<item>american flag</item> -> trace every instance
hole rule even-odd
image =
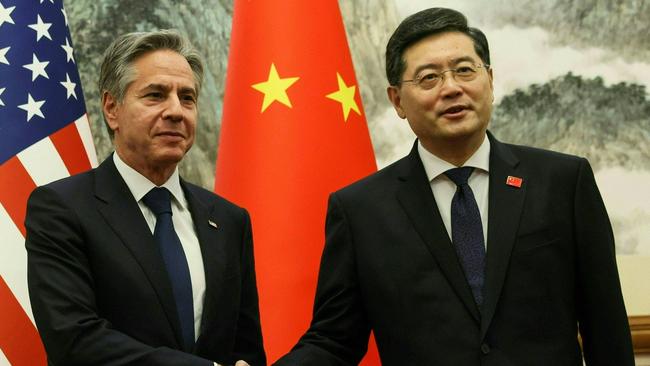
[[[0,351],[0,365],[46,365],[46,357],[35,326],[28,296],[26,270],[26,253],[24,245],[26,200],[35,187],[88,169],[98,164],[88,121],[65,11],[61,0],[0,0]]]

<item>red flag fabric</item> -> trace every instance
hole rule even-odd
[[[262,325],[266,351],[271,363],[288,352],[310,324],[319,265],[324,242],[324,225],[328,194],[375,171],[376,165],[343,24],[337,1],[259,1],[235,0],[232,31],[222,124],[216,170],[215,191],[249,210],[252,220]],[[376,351],[371,350],[365,364],[379,364]]]
[[[33,366],[47,365],[46,354],[34,324],[27,288],[27,256],[24,244],[26,203],[29,195],[35,187],[89,169],[97,163],[71,40],[67,25],[67,17],[61,0],[49,1],[0,0],[0,301],[0,365]]]

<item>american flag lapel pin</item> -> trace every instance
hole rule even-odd
[[[513,187],[520,188],[523,182],[523,179],[519,177],[512,176],[508,176],[506,180],[506,184]]]
[[[214,221],[210,220],[208,220],[208,224],[216,229],[217,227],[218,229],[218,226]]]

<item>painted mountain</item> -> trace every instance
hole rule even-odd
[[[439,6],[455,8],[466,14],[472,24],[484,30],[490,40],[495,84],[495,109],[491,130],[503,141],[531,145],[587,157],[592,165],[616,232],[618,254],[650,254],[650,136],[650,111],[648,93],[650,85],[650,2],[642,0],[523,0],[519,1],[495,0],[488,4],[471,0],[383,0],[371,1],[339,0],[377,160],[380,168],[406,154],[412,145],[414,137],[405,122],[397,118],[386,97],[383,54],[388,37],[401,18],[426,7]],[[206,78],[199,104],[200,121],[195,146],[180,168],[186,179],[210,189],[213,185],[214,173],[233,6],[232,0],[65,0],[75,48],[75,56],[80,70],[99,159],[103,159],[112,149],[101,117],[96,87],[99,60],[106,46],[117,34],[137,30],[177,28],[194,42],[207,60]]]

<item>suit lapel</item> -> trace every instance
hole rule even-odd
[[[478,309],[472,295],[471,290],[466,280],[461,266],[440,215],[423,166],[418,154],[416,142],[410,154],[402,162],[404,169],[399,178],[401,184],[397,194],[397,198],[411,220],[414,226],[454,290],[472,315],[478,322],[480,318]]]
[[[488,132],[491,144],[489,182],[487,259],[486,266],[485,298],[482,311],[481,336],[485,336],[495,312],[509,263],[511,252],[514,244],[523,206],[525,200],[527,177],[523,175],[518,167],[519,161],[507,146],[500,143]],[[506,182],[508,175],[524,179],[520,187],[509,186]]]
[[[99,211],[107,223],[130,251],[142,268],[159,298],[162,307],[173,330],[178,347],[182,347],[180,325],[177,314],[175,302],[167,273],[161,255],[145,220],[138,206],[126,184],[119,174],[110,155],[96,170],[95,192]]]
[[[212,210],[203,203],[193,192],[190,186],[185,181],[181,180],[181,185],[186,197],[200,246],[204,268],[206,286],[201,323],[201,334],[205,330],[213,327],[208,326],[219,321],[214,318],[220,315],[209,310],[211,309],[218,309],[217,299],[221,298],[220,293],[227,284],[225,280],[227,259],[226,247],[222,245],[224,241],[221,237],[223,230],[218,226],[223,224]],[[197,346],[201,343],[200,336],[197,340]]]

